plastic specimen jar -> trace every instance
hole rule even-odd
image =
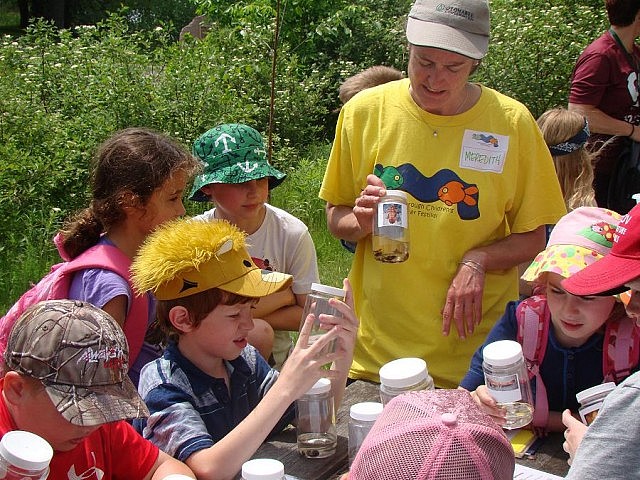
[[[383,365],[379,370],[380,382],[380,396],[382,404],[385,405],[393,398],[398,395],[408,391],[412,391],[430,389],[434,388],[433,380],[428,372],[426,363],[423,359],[417,358],[409,357],[394,360]]]
[[[322,335],[327,332],[320,328],[320,321],[319,316],[322,314],[332,315],[338,317],[342,316],[341,312],[329,304],[329,299],[334,298],[343,301],[346,293],[344,289],[329,286],[316,283],[312,283],[310,293],[307,295],[301,322],[301,329],[305,320],[310,313],[315,316],[314,324],[309,337],[309,344],[313,343]],[[326,350],[327,353],[332,353],[335,349],[335,340],[330,342]]]
[[[408,205],[406,193],[399,190],[387,190],[386,195],[378,200],[375,213],[372,240],[372,248],[374,256],[378,261],[389,263],[400,263],[408,259],[409,255]]]
[[[296,402],[296,413],[297,447],[299,453],[309,458],[325,458],[335,453],[337,444],[337,435],[335,421],[334,400],[331,390],[331,381],[326,378],[321,378],[303,395]]]
[[[43,480],[47,478],[49,473],[49,464],[53,455],[53,450],[49,443],[39,436],[30,432],[17,430],[8,432],[4,435],[0,441],[0,479],[5,480]]]
[[[616,388],[616,384],[613,382],[607,382],[584,390],[576,394],[576,399],[581,405],[579,409],[579,414],[583,423],[590,425],[596,417],[605,397]]]
[[[350,406],[350,415],[348,429],[348,451],[349,465],[350,467],[363,441],[383,409],[382,403],[376,402],[362,402]]]
[[[242,480],[285,480],[284,465],[279,460],[264,458],[262,459],[253,459],[244,463],[242,467]]]

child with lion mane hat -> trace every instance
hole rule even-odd
[[[350,283],[345,279],[346,301],[330,301],[343,317],[321,315],[319,320],[327,333],[311,345],[309,335],[314,318],[311,314],[305,321],[297,343],[281,372],[271,368],[257,350],[247,342],[247,335],[253,326],[251,310],[259,298],[289,286],[292,277],[283,273],[259,270],[246,250],[245,233],[223,219],[207,222],[183,219],[165,223],[151,235],[140,250],[132,265],[132,281],[139,292],[152,291],[158,300],[157,317],[158,326],[170,340],[162,358],[146,365],[141,372],[139,391],[150,411],[149,419],[136,420],[134,425],[143,436],[188,465],[200,479],[232,478],[272,431],[279,431],[293,420],[293,402],[322,377],[330,378],[337,405],[341,400],[351,362],[358,324],[354,311]],[[336,353],[324,353],[323,348],[336,338]],[[331,371],[321,368],[331,362]]]

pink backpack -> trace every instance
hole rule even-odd
[[[542,295],[535,295],[524,300],[516,307],[517,329],[517,340],[522,346],[530,379],[536,377],[536,399],[535,403],[533,425],[537,427],[545,428],[548,420],[548,405],[546,389],[540,375],[539,368],[545,355],[551,316],[548,308],[546,296]],[[617,383],[628,376],[634,366],[638,365],[640,358],[640,329],[636,328],[635,320],[621,314],[618,318],[611,318],[606,322],[603,344],[603,366],[604,382],[613,381]]]
[[[50,272],[46,275],[35,285],[23,294],[19,299],[0,320],[0,355],[3,355],[7,345],[9,335],[12,327],[21,314],[30,306],[40,301],[67,298],[73,274],[77,271],[92,268],[100,268],[110,270],[127,280],[132,292],[134,291],[129,278],[129,268],[132,260],[114,246],[98,244],[90,248],[72,260],[59,263],[52,266]],[[125,321],[123,330],[129,344],[129,365],[133,365],[141,349],[148,323],[148,299],[144,296],[134,296],[131,307]]]

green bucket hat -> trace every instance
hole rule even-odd
[[[262,137],[259,132],[248,126],[241,124],[222,124],[211,129],[202,135],[193,144],[193,154],[204,162],[204,172],[196,177],[189,198],[194,201],[209,201],[208,197],[200,190],[203,186],[214,183],[236,184],[268,177],[270,189],[274,188],[282,182],[286,175],[273,167],[268,163],[265,146]]]

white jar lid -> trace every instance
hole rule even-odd
[[[491,343],[484,347],[483,352],[483,358],[486,363],[495,366],[504,366],[512,364],[523,358],[522,347],[517,341],[509,340],[500,340]]]
[[[418,358],[409,357],[394,360],[387,363],[380,368],[379,373],[381,383],[387,386],[397,388],[407,387],[413,385],[428,378],[426,362],[422,359]]]
[[[0,455],[6,459],[9,463],[17,467],[27,470],[42,470],[48,467],[53,455],[53,450],[47,441],[37,435],[30,432],[17,430],[8,432],[3,436],[0,442]]]
[[[406,201],[407,196],[405,192],[401,190],[387,190],[386,193],[386,195],[397,196],[399,196],[405,199]]]
[[[383,410],[383,406],[382,403],[376,402],[363,402],[352,405],[350,408],[350,417],[356,420],[365,421],[375,421]]]
[[[576,394],[576,399],[580,404],[585,403],[585,401],[592,397],[605,396],[617,387],[614,382],[606,382],[587,389],[581,391]]]
[[[336,297],[342,298],[344,299],[346,293],[344,289],[337,288],[332,286],[323,285],[318,283],[311,283],[311,293],[318,292],[322,293]]]
[[[325,393],[331,390],[331,381],[327,378],[320,378],[306,393],[307,395],[312,394],[310,395],[316,394]]]
[[[242,478],[245,480],[281,480],[284,475],[284,466],[280,461],[273,459],[268,459],[255,459],[245,462],[242,467]]]

